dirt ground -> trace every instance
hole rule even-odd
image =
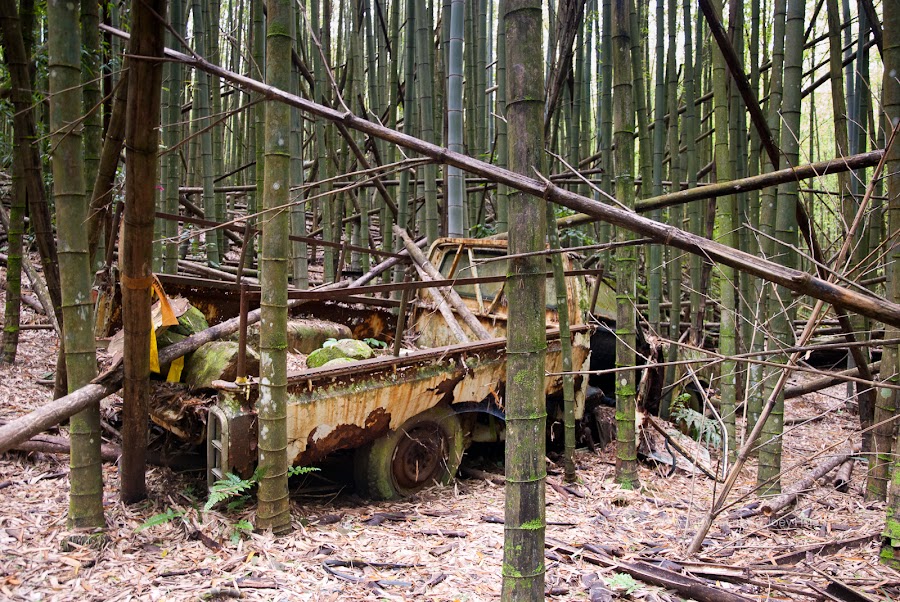
[[[485,478],[460,478],[450,486],[431,488],[404,502],[368,503],[340,485],[340,473],[324,471],[292,482],[293,533],[282,537],[243,531],[244,521],[253,521],[253,507],[205,512],[202,476],[155,467],[148,471],[149,500],[129,507],[118,501],[116,465],[105,464],[106,543],[99,548],[65,547],[68,482],[67,457],[15,451],[0,457],[0,600],[184,600],[240,598],[250,600],[496,600],[500,598],[503,533],[503,486]],[[628,579],[613,568],[591,564],[592,555],[627,561],[685,561],[685,547],[710,502],[714,483],[703,475],[667,474],[668,468],[642,465],[640,491],[623,491],[614,484],[612,447],[598,453],[580,450],[577,457],[580,479],[576,496],[563,488],[555,465],[547,491],[547,539],[564,547],[547,550],[547,596],[557,600],[589,600],[588,583],[598,575],[619,598],[651,602],[680,600],[673,592]],[[836,493],[829,481],[801,498],[790,519],[768,526],[762,516],[740,519],[722,515],[715,523],[698,558],[705,566],[681,564],[713,586],[755,600],[812,600],[833,580],[867,591],[872,600],[900,600],[900,574],[878,565],[878,536],[884,524],[884,504],[863,501],[864,464],[855,469],[849,494]],[[801,465],[783,477],[787,489],[810,468],[801,464],[832,445],[854,436],[855,418],[844,410],[843,386],[788,402],[787,418],[827,416],[791,430],[784,436],[785,466]],[[51,330],[23,330],[17,364],[0,367],[0,419],[8,420],[50,400],[50,388],[39,383],[53,371],[58,343]],[[755,462],[743,470],[733,496],[739,509],[754,500]],[[776,557],[811,546],[852,539],[858,545],[799,556],[792,564],[776,564]],[[480,451],[468,454],[463,467],[497,472],[497,453],[485,458]],[[153,516],[168,512],[174,517],[153,527],[146,524]],[[569,556],[566,550],[595,545],[595,552]],[[41,321],[29,309],[24,322]],[[114,396],[103,403],[107,407],[120,403]]]

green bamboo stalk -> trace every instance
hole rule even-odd
[[[755,277],[752,281],[752,297],[747,301],[751,303],[751,320],[752,332],[749,338],[745,338],[745,343],[752,351],[761,352],[765,350],[765,335],[760,326],[765,320],[767,287],[761,279]],[[744,414],[746,432],[752,430],[763,404],[764,367],[760,364],[752,362],[747,368],[747,385],[745,390],[746,410]],[[751,33],[749,50],[750,62],[750,83],[754,97],[759,98],[760,81],[760,61],[759,50],[761,45],[760,0],[751,0]],[[756,128],[751,128],[750,137],[750,148],[748,172],[751,176],[760,175],[760,137]],[[761,205],[759,191],[751,191],[749,195],[749,220],[752,227],[759,230]],[[762,252],[759,244],[751,245],[756,253]]]
[[[713,44],[713,81],[714,97],[715,157],[717,181],[727,181],[733,179],[734,175],[728,136],[730,123],[727,70],[724,57],[718,46]],[[719,353],[725,357],[730,358],[737,353],[737,327],[736,304],[737,270],[727,266],[720,266],[720,314]],[[720,414],[726,426],[723,440],[727,438],[728,448],[733,454],[735,443],[736,372],[738,364],[733,359],[726,359],[722,364],[719,382],[720,398]],[[734,194],[718,198],[716,219],[720,242],[734,248],[738,248],[736,202]],[[722,0],[713,0],[712,5],[718,19],[722,23]]]
[[[291,127],[291,175],[292,189],[296,190],[305,184],[304,163],[304,129],[302,115],[298,109],[292,107],[290,111]],[[295,288],[306,289],[309,284],[308,266],[309,262],[307,243],[295,240],[290,243],[291,249],[292,283]],[[292,235],[303,237],[307,236],[306,209],[305,203],[297,202],[304,193],[288,196],[292,204],[290,212],[290,231]],[[299,53],[302,46],[300,41],[302,30],[299,4],[293,3],[291,20],[292,48]],[[299,67],[291,60],[291,84],[295,93],[300,94],[301,90],[300,82],[301,76]]]
[[[781,113],[784,125],[781,146],[788,165],[797,165],[799,158],[799,139],[793,134],[800,131],[800,114],[801,104],[800,89],[803,66],[802,56],[805,7],[803,0],[788,0],[785,36],[784,83]],[[778,494],[781,490],[780,474],[784,405],[782,392],[763,430],[759,454],[758,483],[768,483],[764,490],[768,494]],[[790,182],[779,186],[776,212],[775,235],[781,246],[777,259],[783,266],[796,267],[796,254],[790,250],[797,242],[796,206],[798,191],[798,182]],[[789,346],[794,340],[791,306],[792,302],[790,293],[782,287],[776,287],[776,294],[781,309],[772,316],[772,330],[780,345]]]
[[[322,221],[324,225],[323,236],[324,241],[333,242],[335,238],[333,225],[341,220],[336,219],[335,200],[326,195],[332,190],[328,179],[332,173],[331,165],[328,156],[325,124],[320,120],[315,121],[315,143],[317,152],[318,178],[324,183],[319,186],[316,194],[322,196]],[[310,20],[312,30],[321,46],[321,50],[316,44],[316,40],[311,40],[310,52],[313,57],[314,73],[314,97],[318,103],[328,104],[329,93],[325,72],[325,65],[322,55],[328,47],[325,43],[327,27],[321,26],[319,2],[314,0],[310,4]],[[335,272],[337,257],[333,247],[323,246],[324,259],[323,268],[325,282],[334,282]],[[328,22],[327,17],[324,22]]]
[[[166,148],[171,149],[179,142],[180,134],[181,107],[183,92],[184,69],[180,62],[171,61],[165,67],[168,84],[163,97],[165,103],[163,109],[166,126],[163,131],[164,144]],[[164,211],[171,214],[177,214],[179,205],[179,188],[181,181],[181,164],[179,154],[175,152],[170,152],[162,159],[166,168],[164,181],[165,191]],[[178,226],[177,222],[165,219],[163,232],[166,241],[163,257],[163,272],[170,274],[177,274],[178,248],[176,238]],[[170,9],[170,23],[173,30],[182,37],[185,29],[183,0],[171,0]],[[175,45],[175,37],[170,30],[167,34],[167,43],[170,47]]]
[[[416,57],[417,61],[416,88],[419,104],[420,132],[422,139],[432,143],[436,140],[434,128],[435,123],[433,99],[434,73],[431,61],[432,31],[430,14],[427,8],[426,0],[419,0],[416,9]],[[437,167],[432,162],[424,166],[425,212],[425,234],[429,242],[433,242],[439,236],[439,221],[436,184],[437,176]]]
[[[401,97],[400,92],[400,75],[401,71],[400,58],[401,54],[400,47],[400,0],[392,0],[390,6],[390,54],[388,63],[390,72],[389,94],[390,98],[388,108],[387,126],[392,129],[397,129],[398,114]],[[387,205],[381,202],[380,221],[380,226],[382,237],[382,248],[389,250],[394,248],[392,224],[393,218]],[[390,164],[396,162],[398,154],[396,145],[386,144],[386,162]],[[384,271],[384,282],[388,282],[392,277],[390,271]],[[399,205],[399,192],[396,197]]]
[[[630,2],[617,1],[612,5],[613,120],[615,151],[615,196],[626,207],[634,207],[634,155],[635,95],[642,93],[634,91],[634,58],[635,45],[632,39],[632,23],[637,22]],[[636,303],[637,254],[634,246],[630,245],[617,249],[615,257],[617,311],[616,332],[616,365],[629,367],[635,365],[636,331],[635,307]],[[637,469],[635,421],[636,407],[636,380],[634,371],[630,370],[618,374],[616,384],[616,413],[617,433],[616,456],[616,482],[626,489],[635,489],[640,485]],[[616,238],[620,242],[629,242],[635,238],[634,233],[619,227]]]
[[[0,343],[0,363],[14,364],[16,358],[20,329],[21,295],[21,281],[23,254],[23,237],[25,221],[26,195],[25,186],[24,161],[18,152],[13,158],[13,167],[10,209],[8,220],[4,220],[7,238],[6,295],[4,309],[3,334]]]
[[[488,46],[487,39],[487,0],[477,0],[475,4],[477,9],[474,22],[475,32],[474,43],[475,65],[475,104],[476,108],[475,119],[475,125],[478,151],[483,158],[490,150],[490,142],[487,137],[486,56]]]
[[[85,194],[82,137],[80,129],[74,127],[81,114],[81,37],[75,3],[49,3],[47,7],[48,51],[50,70],[50,124],[52,153],[53,196],[57,215],[65,356],[69,392],[73,391],[90,382],[96,375],[96,357],[93,336],[90,262],[86,227],[88,202]],[[71,417],[70,425],[70,483],[69,526],[75,528],[104,528],[99,403]]]
[[[290,129],[291,123],[290,106],[272,101],[266,108],[264,185],[263,210],[268,211],[262,221],[262,242],[260,264],[261,291],[260,364],[260,397],[256,407],[259,421],[258,439],[260,479],[258,493],[257,528],[283,533],[292,529],[288,491],[287,422],[287,305],[289,234],[289,216],[286,211],[270,211],[288,203],[291,185]],[[267,5],[266,42],[266,83],[282,89],[291,89],[291,24],[294,19],[293,3],[289,0],[268,0]]]
[[[502,24],[498,27],[497,36],[497,91],[495,107],[495,111],[498,116],[496,126],[496,138],[497,142],[496,165],[506,168],[508,164],[507,125],[504,117],[506,110],[506,62],[505,29]],[[502,184],[497,187],[497,212],[495,226],[498,233],[506,232],[508,228],[508,188]],[[503,15],[505,11],[505,4],[507,0],[498,0],[498,14]]]
[[[900,567],[900,439],[894,422],[881,423],[895,416],[898,411],[898,399],[895,391],[883,388],[877,390],[875,408],[875,431],[873,439],[874,454],[870,457],[870,468],[867,483],[867,496],[884,498],[883,491],[890,489],[886,523],[881,555],[882,562],[895,568]],[[900,119],[900,84],[897,77],[900,72],[900,11],[896,5],[884,5],[883,28],[883,56],[884,62],[881,105],[887,130],[893,129]],[[888,227],[887,247],[890,251],[886,263],[885,272],[888,277],[887,292],[889,300],[900,300],[900,248],[896,243],[897,232],[900,227],[900,141],[894,138],[888,150],[884,172],[886,176]],[[900,348],[894,345],[885,345],[883,351],[881,377],[885,382],[896,384],[900,379]],[[884,336],[897,337],[900,330],[888,325]],[[887,485],[889,469],[893,469],[893,479],[889,489]],[[893,439],[893,458],[888,454]]]
[[[448,149],[457,152],[463,152],[463,46],[464,6],[463,0],[452,0],[450,16],[450,33],[447,92],[448,112]],[[447,213],[448,217],[448,236],[457,237],[464,235],[465,180],[461,169],[448,165]]]
[[[601,154],[601,190],[610,195],[614,193],[612,176],[613,172],[612,133],[613,129],[612,104],[612,79],[613,69],[612,46],[612,0],[602,0],[602,27],[600,47],[599,102],[600,127],[599,144],[599,150]],[[599,238],[601,242],[610,241],[612,234],[612,229],[610,225],[604,222],[599,225]],[[610,266],[610,256],[609,251],[602,251],[601,260],[604,266]]]
[[[768,102],[767,121],[773,136],[777,141],[780,134],[781,124],[780,112],[782,103],[786,8],[786,0],[775,0],[773,6],[774,13],[772,39],[773,37]],[[761,247],[763,256],[772,258],[777,254],[774,240],[776,204],[778,190],[776,186],[762,190],[760,197],[760,206],[759,227],[763,234]],[[772,369],[763,369],[763,377],[758,386],[761,390],[759,398],[751,398],[748,413],[746,430],[749,434],[755,425],[762,409],[763,399],[767,399],[775,380],[777,371]],[[771,286],[766,284],[762,286],[760,317],[765,316],[765,321],[758,319],[762,331],[769,331],[771,326],[770,317],[779,311],[777,299]],[[763,153],[763,173],[773,172],[773,165],[767,153]],[[767,345],[771,347],[771,341],[767,341]]]
[[[678,89],[678,73],[676,65],[677,55],[677,0],[669,0],[667,9],[668,13],[667,29],[668,33],[666,60],[667,85],[666,98],[670,117],[667,138],[670,159],[669,164],[669,179],[672,183],[671,190],[677,190],[681,177],[679,154]],[[678,340],[680,336],[682,285],[682,254],[674,249],[669,249],[668,269],[669,299],[672,304],[669,314],[669,329],[668,336],[670,340]],[[669,345],[668,361],[672,364],[666,368],[664,385],[671,390],[676,374],[675,363],[679,357],[677,345]],[[684,228],[684,205],[669,208],[668,221],[680,228]],[[660,417],[668,420],[671,392],[660,401]]]
[[[895,126],[900,122],[900,83],[897,78],[900,73],[900,7],[895,3],[884,3],[883,8],[883,58],[884,62],[881,107],[887,124]],[[881,549],[880,558],[882,563],[895,569],[900,569],[900,436],[894,427],[892,479],[886,514],[886,520]],[[894,138],[887,154],[885,169],[889,219],[888,231],[893,237],[900,227],[900,143]],[[896,271],[900,261],[900,247],[892,243],[887,272],[889,279],[889,298],[894,301],[900,300],[900,274]],[[885,346],[882,362],[882,377],[896,384],[900,371],[900,349],[894,346]],[[898,405],[895,391],[888,392],[882,389],[877,396],[883,411],[876,414],[876,423],[890,411],[886,398],[893,398],[895,413]],[[898,328],[888,327],[884,336],[897,336]],[[876,453],[880,454],[882,449],[876,432]],[[887,427],[885,434],[893,429]],[[886,362],[893,362],[889,367]]]
[[[687,0],[683,1],[684,20],[684,67],[685,113],[684,122],[686,151],[685,172],[688,182],[688,188],[696,187],[697,180],[698,154],[696,139],[699,129],[695,101],[695,80],[699,78],[700,68],[699,60],[694,60],[700,55],[701,39],[698,35],[696,45],[692,34],[692,4]],[[698,346],[702,345],[703,335],[703,288],[701,284],[703,275],[703,262],[701,257],[692,254],[689,268],[691,285],[689,314],[692,318],[691,323],[690,340],[693,345]],[[703,234],[703,203],[698,200],[688,205],[689,223],[689,231],[698,235]],[[701,18],[698,10],[697,21]]]
[[[214,171],[212,133],[208,127],[210,124],[209,93],[211,77],[204,72],[195,69],[195,92],[193,96],[194,126],[201,132],[199,136],[201,157],[200,168],[203,189],[202,198],[202,205],[206,218],[217,221],[217,204],[214,186],[215,175]],[[192,0],[192,11],[194,26],[194,43],[196,51],[203,53],[208,50],[207,35],[207,19],[202,0]],[[218,268],[220,263],[218,236],[216,232],[207,232],[205,239],[205,245],[207,264],[211,267]]]
[[[563,414],[564,436],[564,477],[567,482],[575,482],[577,478],[575,459],[576,435],[575,412],[575,381],[573,373],[572,344],[570,328],[569,303],[562,252],[551,255],[555,297],[560,335],[563,378]],[[555,224],[555,213],[552,204],[546,202],[549,247],[553,250],[560,250],[558,230]]]
[[[208,18],[205,24],[208,29],[206,38],[209,60],[216,64],[221,64],[221,56],[219,40],[220,22],[220,0],[206,0],[205,11]],[[209,133],[212,141],[213,178],[225,172],[223,147],[224,137],[224,128],[220,123],[212,127]],[[217,120],[222,112],[221,79],[212,75],[209,79],[209,90],[211,98],[211,113]],[[226,197],[224,192],[214,192],[215,217],[208,218],[220,222],[224,222],[226,213]],[[224,229],[216,229],[216,235],[218,258],[220,263],[224,260],[227,249],[227,240],[224,234]]]
[[[83,134],[85,181],[85,194],[88,199],[92,198],[93,188],[100,161],[100,151],[102,143],[101,102],[101,83],[99,21],[99,3],[94,0],[81,0],[81,21],[83,50],[82,57],[82,71],[83,87],[82,98],[84,118],[83,125]]]
[[[14,3],[0,5],[0,41],[10,78],[11,97],[16,114],[13,125],[14,138],[18,151],[13,156],[12,186],[9,218],[6,226],[8,249],[3,334],[0,343],[0,363],[13,363],[16,357],[20,328],[22,256],[27,198],[26,165],[26,155],[31,155],[31,147],[24,144],[23,119],[20,111],[30,111],[30,84],[25,90],[21,85],[28,82],[20,80],[27,78],[29,53],[25,48],[20,27],[21,20]]]
[[[545,324],[545,281],[546,259],[535,255],[510,261],[507,291],[509,306],[506,406],[506,504],[504,533],[503,600],[544,600],[544,556],[546,471],[545,448],[546,411],[544,393],[546,341]],[[508,0],[503,18],[506,35],[508,104],[507,109],[510,170],[522,174],[533,174],[535,169],[543,171],[544,94],[542,13],[540,0]],[[517,192],[509,196],[510,225],[509,248],[510,255],[543,250],[546,239],[546,201]]]
[[[250,155],[256,158],[249,177],[256,185],[256,189],[247,196],[247,212],[251,215],[255,214],[260,206],[264,191],[265,143],[265,119],[266,103],[260,102],[261,95],[254,94],[251,98],[257,102],[251,119],[253,136],[249,138],[250,150]],[[264,0],[250,0],[251,4],[252,24],[251,34],[248,38],[252,60],[250,62],[250,72],[257,80],[261,81],[265,78],[266,58]],[[255,239],[251,239],[246,255],[247,266],[252,266],[257,256],[256,252]],[[250,227],[255,227],[258,222],[256,218],[249,218]]]
[[[652,184],[651,195],[656,196],[662,194],[663,160],[665,141],[665,125],[666,91],[664,70],[665,18],[664,0],[656,0],[655,35],[656,39],[655,56],[654,126],[652,141]],[[661,314],[660,309],[662,298],[663,247],[659,245],[649,245],[648,250],[646,271],[648,284],[648,318],[652,331],[660,333]],[[661,222],[662,210],[655,210],[649,214],[651,218]],[[641,190],[646,191],[645,184]]]

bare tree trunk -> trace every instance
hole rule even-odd
[[[122,307],[125,337],[122,448],[120,497],[126,503],[134,503],[147,497],[145,481],[149,394],[151,318],[150,314],[153,252],[152,248],[156,189],[158,178],[158,126],[160,119],[161,83],[163,62],[148,59],[162,56],[164,45],[164,29],[159,26],[158,15],[166,15],[166,0],[152,0],[152,2],[139,1],[132,4],[132,33],[128,54],[142,58],[128,60],[130,90],[126,111],[126,138],[129,142],[126,158],[126,194],[122,256]]]

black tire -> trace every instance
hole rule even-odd
[[[434,483],[447,484],[454,478],[464,452],[464,438],[458,416],[448,407],[436,406],[409,419],[398,429],[357,450],[354,463],[355,481],[359,492],[372,499],[381,500],[398,499],[409,496]]]

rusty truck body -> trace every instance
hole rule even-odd
[[[503,435],[507,314],[502,276],[506,275],[506,242],[480,239],[441,239],[432,245],[427,256],[445,278],[469,281],[454,287],[468,308],[493,337],[466,343],[456,342],[444,319],[421,288],[410,310],[405,337],[415,341],[415,348],[397,357],[390,354],[335,367],[321,367],[288,374],[288,456],[295,465],[311,465],[340,450],[354,450],[355,480],[359,490],[373,498],[386,499],[406,496],[432,483],[449,481],[455,474],[465,448],[473,441],[501,440]],[[212,482],[231,472],[248,473],[256,462],[256,418],[254,406],[258,393],[258,379],[250,379],[246,385],[222,385],[208,415],[207,438],[208,479]],[[359,339],[370,336],[388,340],[398,335],[392,315],[375,301],[353,300],[331,303],[329,319],[343,320]],[[589,361],[591,327],[586,322],[592,293],[582,276],[566,277],[573,346],[573,365],[578,370]],[[563,371],[553,279],[547,278],[547,373]],[[561,398],[562,376],[546,378],[549,412],[557,413],[555,398]],[[576,389],[576,412],[583,412],[584,388],[579,377]],[[305,306],[305,310],[320,318],[323,309]],[[599,295],[608,297],[613,293],[606,287]],[[608,298],[597,305],[608,305],[615,300]],[[572,269],[568,256],[565,268]],[[473,278],[489,281],[472,283]]]

